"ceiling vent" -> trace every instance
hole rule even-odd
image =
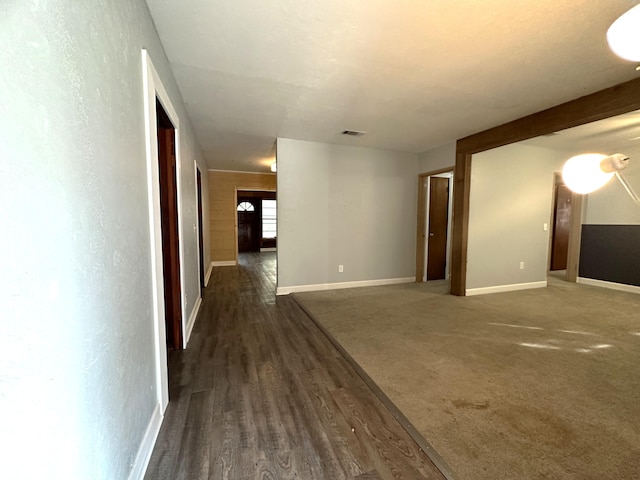
[[[341,132],[343,133],[341,134],[345,135],[359,137],[364,135],[367,133],[365,132],[357,131],[345,130]]]

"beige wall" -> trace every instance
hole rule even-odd
[[[211,262],[237,261],[236,228],[237,217],[235,203],[237,190],[276,190],[276,174],[263,174],[236,172],[210,171],[208,172],[211,252]]]

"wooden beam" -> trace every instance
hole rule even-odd
[[[467,253],[468,224],[471,171],[471,154],[461,153],[456,153],[456,161],[454,170],[453,213],[452,238],[450,290],[451,294],[460,296],[464,296],[466,287]]]
[[[454,193],[453,234],[451,277],[451,294],[465,296],[466,284],[467,250],[471,162],[473,154],[558,131],[626,113],[640,109],[640,79],[635,79],[565,103],[458,140],[456,146],[456,163],[454,172]]]
[[[419,283],[423,282],[424,274],[425,250],[426,220],[426,201],[425,182],[428,178],[428,174],[420,174],[418,177],[418,194],[417,217],[416,248],[416,276],[415,281]]]
[[[640,109],[640,78],[597,92],[533,114],[461,139],[457,143],[458,151],[466,153],[477,153],[505,145],[589,123]]]

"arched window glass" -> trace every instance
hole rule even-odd
[[[245,201],[246,202],[242,202],[238,205],[237,210],[239,212],[251,212],[255,211],[255,208],[253,204]]]

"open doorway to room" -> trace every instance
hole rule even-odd
[[[166,344],[169,350],[183,348],[183,342],[180,271],[177,172],[176,155],[176,130],[171,120],[158,99],[156,99],[157,136],[158,148],[158,163],[160,198],[162,247],[162,261],[163,267]]]
[[[452,197],[453,174],[452,168],[419,174],[417,246],[416,257],[416,282],[421,282],[437,280],[447,280],[449,276],[449,259],[450,253]]]
[[[552,224],[549,253],[549,275],[571,282],[576,282],[578,274],[577,265],[579,255],[582,218],[582,196],[571,191],[564,183],[561,173],[557,172],[554,175],[554,182],[552,216]]]

